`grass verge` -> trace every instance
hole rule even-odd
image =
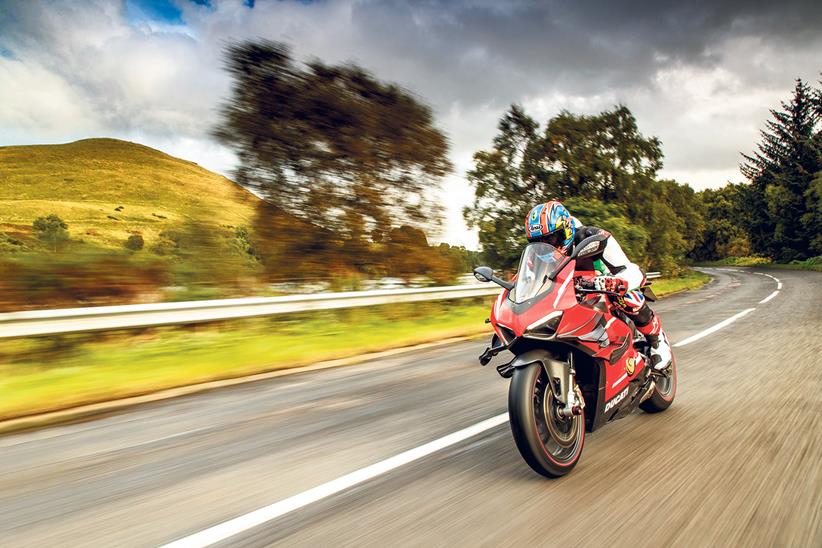
[[[654,280],[652,286],[653,291],[657,296],[661,297],[687,290],[699,288],[708,282],[712,278],[707,274],[690,269],[689,273],[681,277],[666,279]]]
[[[0,420],[148,393],[173,387],[291,367],[459,336],[485,332],[489,329],[483,322],[490,308],[489,300],[467,302],[424,303],[365,308],[264,319],[244,320],[206,326],[157,328],[137,333],[113,333],[25,339],[4,344],[0,360]]]
[[[16,340],[4,344],[0,354],[0,420],[8,419],[145,394],[175,387],[287,368],[454,337],[485,333],[490,329],[482,322],[488,315],[491,299],[418,303],[344,310],[260,319],[242,320],[210,325],[158,328],[135,332],[85,334]],[[654,282],[654,291],[661,296],[701,286],[711,277],[696,272],[685,277]]]

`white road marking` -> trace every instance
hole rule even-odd
[[[757,304],[763,304],[769,301],[775,297],[783,287],[783,283],[777,278],[769,274],[765,273],[756,272],[755,274],[757,274],[768,277],[777,282],[777,290],[764,299]]]
[[[740,318],[755,310],[755,308],[749,308],[730,317],[718,323],[713,326],[695,334],[673,345],[675,347],[685,346],[694,342],[723,328]]]
[[[773,292],[767,297],[760,301],[759,302],[758,304],[762,304],[766,303],[778,295],[780,291],[776,290]]]
[[[503,413],[458,431],[335,479],[303,492],[167,544],[165,548],[200,547],[209,546],[301,508],[409,463],[473,437],[502,424],[508,420],[508,413]]]
[[[345,490],[361,483],[473,437],[502,424],[508,420],[508,413],[504,413],[371,465],[365,467],[290,497],[229,520],[167,544],[162,548],[183,548],[209,546]],[[673,345],[675,347],[685,346],[726,327],[738,319],[752,312],[756,308],[748,308],[726,319]],[[763,301],[765,302],[776,295],[777,291]],[[622,381],[621,377],[612,387]]]

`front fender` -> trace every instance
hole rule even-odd
[[[563,403],[566,403],[566,396],[569,392],[568,382],[570,377],[570,365],[567,361],[559,360],[552,354],[546,350],[542,349],[535,349],[516,356],[513,361],[507,365],[513,369],[519,369],[535,363],[541,364],[549,377],[559,381],[559,393],[553,395]],[[550,386],[555,387],[554,382]]]

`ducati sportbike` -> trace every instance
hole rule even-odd
[[[596,235],[583,240],[568,257],[547,243],[530,243],[523,251],[516,277],[510,282],[499,279],[488,266],[474,269],[477,280],[496,283],[504,288],[493,305],[490,318],[494,331],[491,344],[478,359],[483,366],[505,349],[514,354],[513,360],[495,367],[503,378],[511,378],[508,401],[510,426],[519,452],[532,469],[546,477],[559,477],[571,471],[580,459],[586,434],[613,420],[627,416],[638,407],[649,413],[662,412],[672,404],[676,391],[676,361],[661,371],[654,370],[650,357],[650,345],[619,306],[620,294],[596,290],[590,279],[597,275],[591,258],[599,253],[605,244],[605,236]],[[648,283],[643,281],[642,291],[648,300],[656,300]]]

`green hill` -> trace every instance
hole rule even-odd
[[[258,199],[231,181],[190,162],[179,159],[142,145],[113,139],[87,139],[68,144],[0,147],[0,230],[13,242],[31,250],[38,245],[31,228],[34,218],[54,213],[67,222],[72,241],[104,248],[121,248],[130,234],[139,233],[144,237],[147,253],[159,243],[161,233],[194,223],[226,235],[236,227],[250,225]]]

